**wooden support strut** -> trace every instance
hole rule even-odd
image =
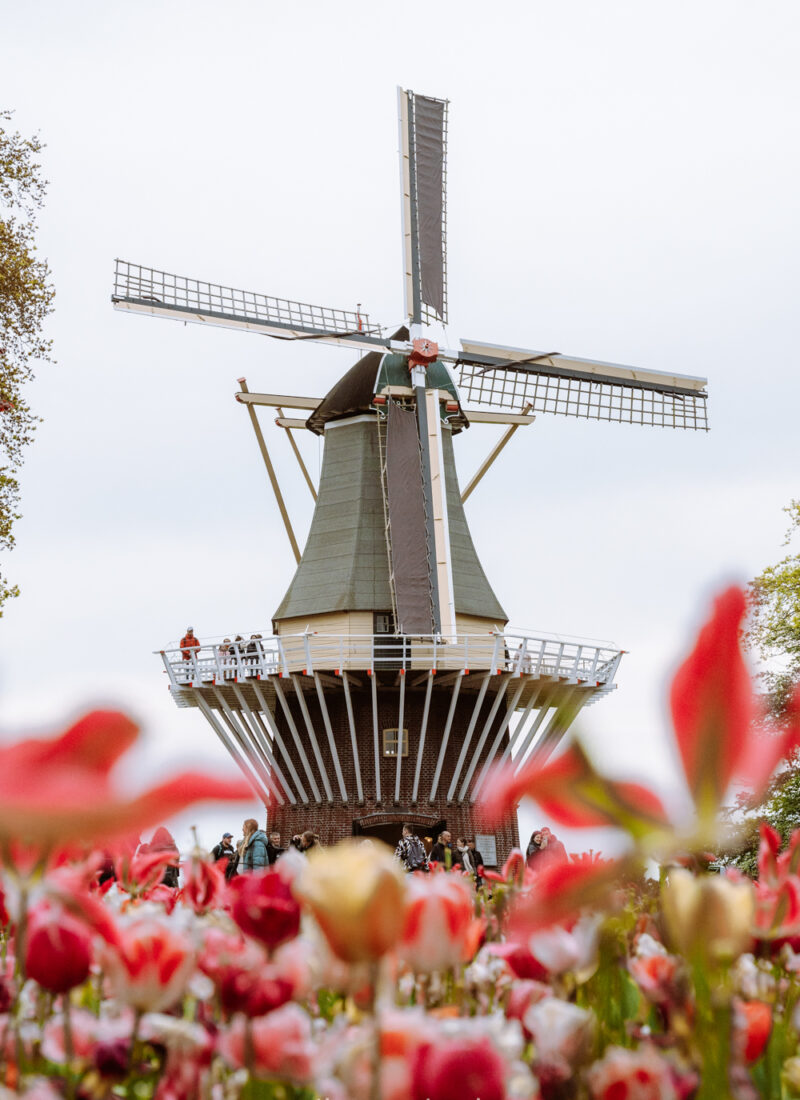
[[[461,498],[463,503],[467,500],[499,455],[511,439],[520,426],[518,422],[508,428],[486,458],[481,464],[473,477],[463,491]],[[523,415],[527,415],[532,407],[532,403],[528,403],[523,410]],[[527,422],[532,422],[532,418]]]
[[[298,565],[301,559],[301,554],[288,514],[261,428],[258,421],[254,406],[250,403],[246,405],[267,472],[293,552]],[[243,393],[248,393],[246,378],[238,378]]]
[[[284,416],[282,407],[278,406],[277,411],[279,416],[276,422],[285,430],[291,446],[304,477],[308,486],[313,499],[317,501],[317,493],[304,461],[294,438],[290,422],[287,422]]]

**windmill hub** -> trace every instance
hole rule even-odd
[[[115,308],[257,332],[285,341],[306,340],[357,348],[361,357],[322,398],[250,392],[243,378],[236,397],[247,409],[298,568],[268,627],[254,635],[202,640],[200,648],[159,650],[176,705],[199,709],[266,805],[270,824],[290,835],[313,827],[327,844],[352,833],[398,840],[403,820],[430,838],[445,825],[454,834],[475,835],[488,865],[501,861],[519,840],[515,822],[493,831],[482,818],[479,795],[494,762],[545,760],[582,709],[612,691],[623,652],[613,645],[513,629],[483,570],[469,532],[464,504],[512,436],[542,413],[666,427],[706,430],[706,379],[469,340],[456,349],[441,348],[424,328],[448,322],[445,206],[447,101],[398,91],[403,199],[404,285],[408,326],[389,335],[363,312],[320,307],[189,279],[117,260],[113,300]],[[257,415],[258,406],[274,407],[316,504],[302,554]],[[462,492],[456,474],[453,437],[473,424],[503,425],[504,433]],[[325,439],[319,483],[314,485],[293,433],[307,430]],[[303,412],[305,419],[285,416],[285,409]],[[264,593],[254,584],[258,609]]]

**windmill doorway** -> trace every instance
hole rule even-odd
[[[375,814],[359,819],[354,819],[352,825],[352,836],[380,840],[395,849],[402,835],[402,825],[407,822],[422,840],[428,854],[439,833],[447,828],[446,819],[424,818],[419,815],[382,815]]]

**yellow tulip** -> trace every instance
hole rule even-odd
[[[684,869],[672,869],[662,893],[662,908],[668,937],[674,949],[690,957],[702,956],[705,960],[718,962],[735,959],[751,946],[754,915],[754,891],[750,881],[736,882],[722,875],[709,875],[695,876]]]
[[[394,947],[402,932],[405,906],[405,877],[390,848],[379,842],[370,843],[345,841],[329,849],[313,849],[295,887],[296,893],[306,904],[324,933],[333,952],[347,963],[376,961]]]

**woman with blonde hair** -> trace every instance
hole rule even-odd
[[[247,874],[266,869],[269,864],[267,846],[268,848],[268,840],[264,831],[260,829],[256,820],[251,818],[244,821],[243,826],[243,838],[239,847],[239,873]]]

